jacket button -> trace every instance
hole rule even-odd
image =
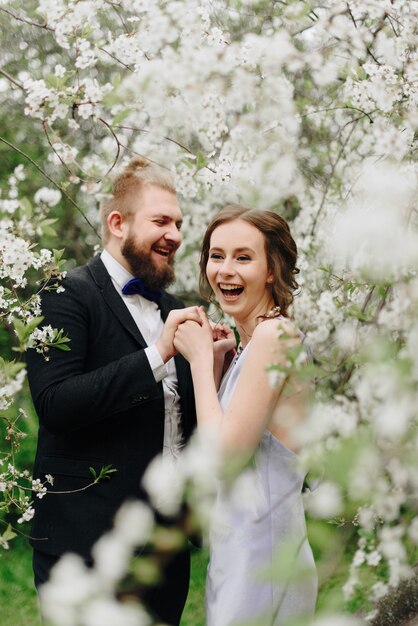
[[[131,397],[131,404],[137,404],[146,400],[149,399],[149,393],[145,392],[141,394],[137,394]]]

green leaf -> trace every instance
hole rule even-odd
[[[196,169],[199,170],[206,166],[207,164],[207,160],[206,156],[203,152],[199,151],[197,155],[196,162]]]
[[[42,226],[42,234],[48,236],[53,237],[57,236],[57,231],[53,228],[49,226]]]
[[[24,197],[20,199],[21,207],[21,211],[25,217],[30,218],[31,218],[32,214],[33,214],[33,210],[31,202],[25,197]]]
[[[110,474],[119,471],[115,468],[110,464],[110,465],[103,466],[101,469],[97,480],[109,479],[110,478]]]
[[[112,126],[116,126],[120,124],[122,122],[131,114],[132,110],[130,109],[124,109],[116,113],[112,119]]]
[[[11,525],[9,524],[7,527],[7,528],[2,535],[2,537],[5,541],[9,541],[16,537],[17,535],[18,534],[14,532]]]
[[[22,370],[26,365],[22,362],[17,362],[14,360],[10,361],[3,359],[5,358],[0,357],[0,369],[2,369],[5,376],[12,378],[16,376],[18,372]]]
[[[55,348],[56,348],[62,351],[71,351],[71,348],[68,346],[64,344],[60,343],[57,343],[53,344]]]
[[[21,343],[25,343],[28,339],[32,332],[37,328],[44,318],[45,317],[40,316],[34,318],[29,322],[25,324],[18,318],[14,318],[11,320],[19,340]]]
[[[57,263],[61,260],[65,250],[65,248],[61,249],[58,250],[58,249],[53,248],[53,257],[55,262]]]

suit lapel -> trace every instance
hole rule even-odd
[[[96,256],[89,262],[87,266],[95,282],[101,291],[106,305],[110,308],[117,319],[128,332],[143,348],[147,347],[147,343],[140,332],[128,309],[114,287],[111,279],[100,257]]]
[[[114,287],[111,279],[106,269],[99,256],[95,256],[87,265],[94,281],[102,293],[105,303],[112,311],[118,321],[126,330],[139,344],[143,348],[148,346],[131,315]],[[182,407],[182,419],[184,427],[184,432],[187,437],[191,433],[195,420],[190,416],[194,415],[194,404],[189,365],[187,361],[181,355],[177,355],[175,359],[178,381],[178,391]],[[174,299],[168,294],[164,293],[160,302],[161,317],[165,323],[170,310],[177,308],[182,308],[181,302]]]

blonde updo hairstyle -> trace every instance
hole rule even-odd
[[[300,272],[296,265],[297,257],[297,247],[286,221],[278,214],[268,210],[262,211],[231,204],[224,207],[208,226],[203,239],[200,261],[200,292],[202,297],[209,301],[214,302],[213,293],[206,276],[206,268],[209,256],[210,244],[211,237],[216,228],[223,224],[237,220],[241,220],[252,225],[260,231],[264,236],[268,268],[274,277],[271,287],[275,306],[279,306],[282,315],[287,316],[287,311],[294,298],[294,291],[299,287],[294,275]]]
[[[101,232],[103,245],[107,243],[110,235],[107,223],[107,219],[112,211],[117,211],[123,216],[128,219],[132,219],[138,208],[138,201],[144,188],[151,185],[156,186],[169,192],[176,194],[176,192],[173,179],[169,171],[142,156],[136,156],[117,174],[112,183],[112,192],[110,196],[102,201],[100,208]]]

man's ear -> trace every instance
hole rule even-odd
[[[110,213],[107,218],[107,224],[109,231],[114,237],[118,239],[122,239],[125,235],[127,226],[127,222],[123,215],[118,211],[115,210]]]

